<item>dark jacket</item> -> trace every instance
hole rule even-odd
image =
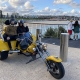
[[[10,25],[10,22],[11,21],[7,20],[3,23],[6,25]]]
[[[79,30],[80,26],[78,25],[76,26],[74,26],[74,33],[79,33]]]
[[[11,25],[7,26],[5,33],[6,34],[11,36],[16,35],[17,35],[17,26],[16,26]]]
[[[23,25],[22,27],[18,26],[17,29],[17,34],[25,32],[28,32],[29,30],[28,26],[24,27]]]

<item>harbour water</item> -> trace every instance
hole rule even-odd
[[[68,31],[68,27],[67,26],[68,22],[66,22],[63,24],[58,23],[60,24],[53,24],[55,23],[51,24],[46,23],[48,24],[36,24],[38,23],[34,24],[27,24],[29,28],[31,33],[35,35],[36,35],[36,29],[41,29],[42,30],[42,34],[43,36],[49,27],[50,29],[50,27],[54,29],[57,28],[61,27],[60,26],[64,28],[64,29]],[[74,33],[73,31],[71,37],[73,40]],[[80,40],[80,33],[79,31],[78,37]],[[60,22],[60,21],[59,20],[59,22]]]
[[[64,28],[67,30],[67,26],[65,25],[60,25],[60,26],[56,25],[41,25],[43,26],[39,26],[32,28],[34,27],[30,27],[30,30],[34,35],[36,31],[36,29],[41,29],[42,30],[42,34],[43,36],[49,27],[50,29],[50,27],[54,29],[59,27],[62,26]]]
[[[70,21],[32,21],[34,22],[29,22],[25,23],[25,27],[27,25],[29,27],[29,31],[33,34],[36,35],[36,29],[41,29],[42,30],[42,34],[43,36],[49,27],[50,29],[50,27],[54,29],[57,28],[61,27],[60,26],[64,28],[64,29],[68,31],[68,27],[67,26],[69,22]],[[71,35],[72,39],[74,35],[74,32],[72,32],[72,37]],[[78,37],[80,40],[80,33],[79,31]],[[80,24],[80,21],[79,22]],[[74,22],[73,21],[73,23],[74,23]]]

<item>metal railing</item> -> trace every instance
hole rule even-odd
[[[56,25],[58,24],[53,25],[55,24],[47,24],[49,23],[45,24],[39,23],[41,24],[34,23],[36,24],[30,23],[25,24],[28,26],[31,33],[35,35],[36,35],[36,29],[41,29],[43,31],[41,33],[44,37],[45,31],[46,33],[47,29],[51,27],[53,29],[57,28],[56,29],[58,30],[57,33],[57,39],[58,37],[58,36],[59,27],[63,27],[67,32],[68,30],[67,25],[63,24],[65,25],[61,24]],[[46,37],[53,37],[51,36],[45,36]]]

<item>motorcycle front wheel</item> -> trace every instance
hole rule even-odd
[[[63,78],[63,77],[65,73],[64,67],[63,67],[62,63],[59,62],[59,63],[51,61],[50,59],[49,61],[47,61],[49,68],[49,72],[54,78],[59,79]]]

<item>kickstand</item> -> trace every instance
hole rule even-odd
[[[41,57],[36,58],[36,54],[34,55],[32,55],[32,59],[25,63],[27,64],[35,60],[40,58]]]

